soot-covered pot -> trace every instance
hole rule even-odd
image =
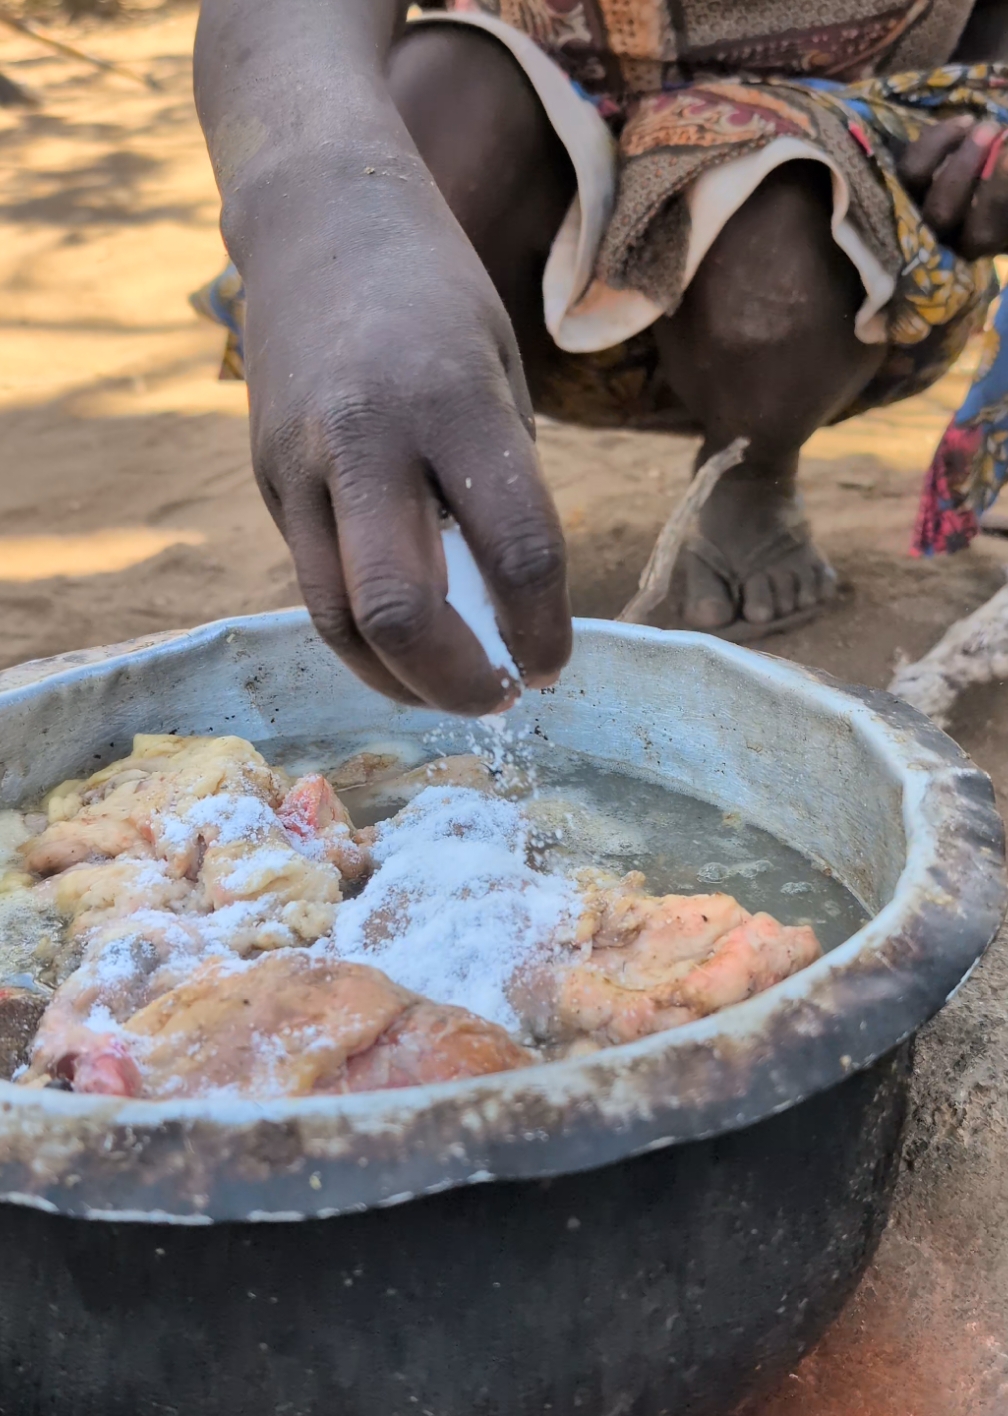
[[[733,810],[830,868],[874,916],[852,939],[788,982],[715,1017],[588,1058],[470,1081],[379,1094],[276,1101],[126,1101],[0,1086],[0,1416],[662,1416],[726,1416],[743,1395],[801,1356],[850,1296],[886,1222],[907,1094],[910,1039],[966,976],[994,934],[1004,911],[1003,839],[989,781],[928,721],[884,694],[845,690],[817,675],[706,637],[582,621],[572,662],[556,689],[525,696],[514,722]],[[15,805],[85,767],[125,754],[134,731],[230,732],[264,743],[279,736],[321,739],[363,730],[385,737],[440,727],[446,748],[469,730],[384,701],[359,684],[318,641],[301,611],[216,623],[193,632],[29,666],[0,676],[0,805]]]

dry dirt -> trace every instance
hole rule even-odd
[[[183,5],[118,22],[61,30],[74,42],[155,75],[157,92],[49,54],[35,42],[0,30],[0,69],[42,96],[39,109],[0,112],[0,664],[298,601],[291,560],[259,500],[250,474],[244,388],[216,381],[220,334],[193,316],[185,297],[222,263],[216,195],[189,94],[194,9]],[[921,1042],[915,1114],[894,1222],[857,1301],[816,1353],[747,1416],[991,1416],[1008,1410],[1008,1013],[1008,944],[1002,944]],[[922,470],[968,379],[966,364],[923,398],[816,435],[804,460],[804,492],[818,538],[841,574],[844,594],[817,624],[769,642],[770,651],[827,669],[842,678],[884,686],[898,654],[920,655],[957,618],[989,597],[1004,579],[1008,542],[986,537],[968,553],[941,563],[917,563],[905,555]],[[544,460],[570,538],[574,603],[578,613],[612,616],[628,598],[657,528],[685,484],[695,446],[666,436],[584,432],[549,424],[540,433]],[[995,685],[963,703],[953,730],[1008,797],[1008,689]]]

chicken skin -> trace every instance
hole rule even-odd
[[[49,826],[22,849],[26,870],[45,877],[82,862],[121,856],[158,856],[178,877],[191,874],[201,845],[213,823],[186,819],[198,802],[220,795],[250,797],[266,806],[279,804],[289,783],[269,766],[252,745],[237,737],[197,738],[137,734],[131,755],[96,772],[84,782],[66,782],[47,797]]]
[[[821,957],[814,931],[749,912],[727,894],[654,896],[641,874],[542,873],[534,813],[515,801],[531,787],[520,771],[498,771],[476,754],[445,757],[406,771],[393,754],[360,754],[328,776],[315,771],[293,780],[242,739],[137,735],[130,756],[48,793],[44,818],[8,822],[10,872],[41,913],[56,921],[50,978],[56,985],[17,1081],[99,1095],[166,1099],[226,1093],[250,1097],[303,1096],[399,1088],[478,1077],[635,1040],[703,1018],[773,986]],[[392,819],[358,831],[348,803],[409,803]]]
[[[606,1045],[622,1043],[695,1020],[760,992],[820,958],[821,949],[811,927],[782,925],[767,914],[751,915],[725,894],[657,897],[643,893],[644,876],[632,872],[616,885],[597,884],[590,871],[582,873],[582,910],[573,939],[558,959],[516,975],[512,999],[531,1034],[547,1044],[564,1044],[584,1037]]]
[[[187,980],[132,1016],[120,1033],[121,1046],[136,1063],[138,1094],[152,1098],[196,1096],[218,1091],[250,1096],[295,1096],[368,1090],[477,1076],[525,1065],[532,1057],[502,1029],[460,1009],[430,1004],[396,985],[378,970],[291,950],[265,956],[244,965],[216,960],[201,966]]]

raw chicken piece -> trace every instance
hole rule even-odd
[[[547,986],[540,998],[538,1013],[530,1013],[534,1034],[552,1042],[567,1042],[584,1038],[596,1040],[601,1045],[617,1045],[692,1021],[698,1016],[686,1007],[663,1006],[655,992],[618,985],[589,965],[558,970],[552,982],[552,989]],[[548,1012],[542,1013],[543,1000],[548,1004]]]
[[[33,1046],[31,1066],[26,1081],[53,1076],[65,1076],[79,1055],[94,1056],[107,1050],[116,1041],[122,1023],[151,1001],[176,986],[207,952],[206,941],[198,934],[197,922],[162,911],[145,910],[94,932],[79,968],[57,989],[43,1017]]]
[[[226,826],[244,828],[255,830],[262,817],[268,820],[290,784],[285,775],[274,771],[248,742],[234,736],[214,739],[136,735],[131,765],[157,764],[143,791],[147,813],[144,824],[157,854],[174,874],[195,877],[206,846],[217,840]]]
[[[370,1049],[348,1060],[345,1089],[352,1092],[379,1090],[453,1080],[515,1069],[537,1061],[534,1055],[513,1041],[506,1031],[460,1008],[420,1000],[398,1018]]]
[[[99,803],[81,808],[73,818],[58,820],[22,848],[22,859],[27,870],[42,877],[63,871],[79,863],[113,858],[126,853],[136,856],[153,855],[149,842],[142,834],[137,824],[136,782],[128,782]]]
[[[456,787],[473,789],[485,794],[518,796],[528,787],[524,774],[508,764],[500,770],[493,769],[487,759],[473,753],[438,758],[405,772],[375,779],[358,789],[344,788],[353,811],[371,811],[394,805],[407,804],[428,787]]]
[[[33,1073],[18,1079],[20,1084],[36,1090],[43,1087],[76,1092],[129,1098],[139,1096],[142,1083],[139,1068],[127,1048],[116,1038],[105,1038],[89,1050],[66,1053],[60,1058],[51,1075]]]
[[[289,784],[285,774],[270,767],[262,756],[248,741],[236,736],[204,737],[185,737],[168,734],[135,734],[132,755],[93,774],[86,783],[83,798],[87,805],[89,792],[102,791],[138,771],[146,775],[172,775],[168,790],[180,794],[182,790],[200,798],[225,791],[256,796],[263,800],[275,802],[281,799]]]
[[[216,910],[239,901],[251,901],[267,896],[283,904],[300,901],[338,903],[341,897],[339,871],[327,862],[310,860],[295,849],[279,831],[262,842],[238,842],[208,847],[199,876],[207,905]]]
[[[135,1097],[141,1094],[142,1080],[138,1066],[126,1048],[120,1043],[111,1041],[101,1050],[65,1058],[56,1073],[57,1079],[71,1084],[72,1090],[79,1093],[107,1095],[123,1097]]]
[[[152,1096],[187,1096],[223,1089],[258,1095],[298,1094],[341,1089],[347,1056],[371,1046],[413,998],[374,970],[330,963],[293,951],[282,951],[234,968],[214,961],[203,966],[178,987],[130,1019],[128,1032],[145,1041],[145,1094]]]
[[[585,1036],[609,1044],[627,1042],[698,1018],[762,991],[816,960],[822,952],[811,928],[783,926],[766,914],[752,916],[727,894],[653,897],[643,893],[644,876],[633,872],[615,886],[600,884],[590,871],[581,876],[584,903],[573,941],[580,954],[519,974],[512,983],[511,998],[532,1035],[552,1045]]]
[[[812,929],[807,926],[784,926],[767,913],[757,913],[737,928],[721,938],[712,957],[689,973],[678,988],[678,1000],[701,1016],[705,1016],[763,991],[821,958],[822,950]]]
[[[628,987],[645,986],[677,962],[688,962],[707,953],[718,938],[750,917],[734,898],[724,894],[651,896],[644,892],[645,878],[640,872],[631,872],[615,885],[596,885],[594,872],[587,871],[578,877],[582,887],[583,909],[578,925],[576,941],[591,943],[593,962],[605,971],[613,971]],[[620,951],[608,956],[607,950]]]
[[[105,767],[84,782],[67,782],[48,796],[50,826],[22,849],[25,867],[37,875],[50,875],[81,862],[129,854],[135,856],[158,854],[176,876],[194,875],[208,828],[202,823],[186,823],[186,814],[197,803],[219,794],[250,797],[269,806],[281,800],[287,781],[271,769],[252,745],[236,737],[198,738],[137,734],[131,756]]]
[[[76,865],[37,886],[36,893],[43,906],[49,906],[70,919],[71,933],[78,934],[112,919],[128,916],[142,909],[178,910],[194,906],[194,891],[190,881],[172,878],[158,860],[125,858],[95,864]]]
[[[130,1019],[126,1031],[137,1038],[136,1054],[143,1074],[143,1094],[152,1097],[200,1095],[222,1089],[255,1096],[300,1095],[358,1090],[348,1072],[348,1061],[381,1045],[383,1055],[375,1060],[374,1073],[393,1086],[392,1077],[435,1079],[476,1075],[514,1065],[527,1056],[503,1031],[460,1010],[435,1008],[367,966],[335,962],[297,951],[283,951],[244,965],[206,964],[184,983]],[[416,1040],[427,1033],[436,1044],[427,1060],[415,1056]],[[358,1077],[370,1085],[363,1060],[358,1065]]]
[[[390,795],[394,793],[396,799],[407,801],[429,786],[445,786],[464,787],[486,792],[493,791],[493,779],[488,761],[473,753],[435,759],[399,776],[384,784],[384,788]]]
[[[330,775],[331,783],[338,792],[349,791],[372,785],[388,778],[399,776],[408,767],[399,751],[391,749],[387,751],[364,751],[356,754],[339,765]]]
[[[330,934],[335,924],[338,905],[322,901],[293,900],[284,904],[276,896],[265,895],[258,899],[240,900],[213,912],[202,926],[208,938],[216,942],[222,949],[244,957],[260,952],[312,944]]]
[[[61,783],[46,794],[42,803],[47,819],[47,825],[69,819],[78,814],[83,805],[81,794],[86,784],[84,779],[70,779]]]
[[[291,837],[304,843],[311,855],[327,860],[337,868],[345,879],[355,880],[370,872],[372,865],[370,850],[374,835],[373,827],[356,833],[348,812],[325,777],[320,774],[311,774],[299,779],[287,794],[277,811],[281,824]]]
[[[278,809],[278,816],[285,829],[290,833],[303,839],[314,838],[336,824],[349,830],[353,828],[349,814],[323,774],[315,773],[298,779],[287,794]]]

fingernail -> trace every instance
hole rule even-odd
[[[999,135],[1002,129],[996,124],[986,120],[976,125],[971,134],[971,141],[979,147],[988,147]]]
[[[1005,145],[1005,139],[1008,134],[1008,130],[1002,128],[988,150],[987,155],[981,174],[981,180],[986,181],[991,179],[998,168],[1000,159]]]

